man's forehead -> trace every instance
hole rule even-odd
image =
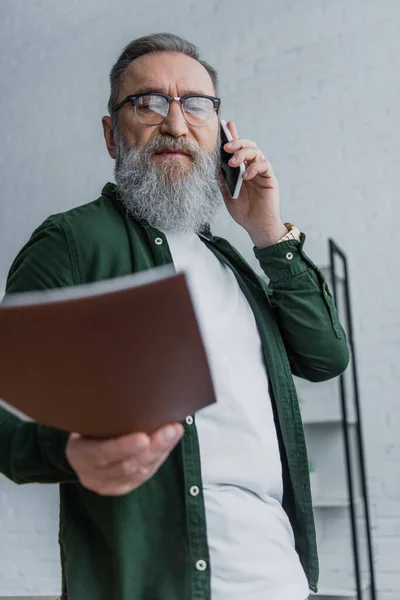
[[[124,82],[125,86],[134,87],[130,93],[150,90],[157,91],[168,91],[171,87],[178,90],[181,95],[188,93],[203,93],[212,95],[215,94],[210,76],[204,67],[197,61],[184,55],[164,53],[145,55],[133,61],[129,66],[125,73]]]

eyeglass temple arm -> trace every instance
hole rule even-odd
[[[123,106],[130,101],[130,96],[128,96],[122,101],[118,104],[112,109],[112,113],[114,113],[118,111]]]

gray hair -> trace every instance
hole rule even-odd
[[[206,62],[200,59],[200,54],[199,50],[195,45],[176,35],[168,33],[158,33],[138,38],[129,43],[123,50],[117,61],[112,68],[110,75],[110,83],[111,91],[108,103],[108,108],[110,115],[117,102],[120,83],[123,76],[130,63],[136,59],[148,53],[159,53],[163,52],[180,53],[197,60],[208,72],[214,87],[216,95],[218,94],[219,80],[218,75],[216,70]]]

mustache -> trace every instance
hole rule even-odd
[[[215,150],[211,152],[207,152],[200,147],[198,143],[184,138],[175,138],[165,135],[159,135],[140,147],[134,146],[129,146],[124,139],[119,136],[119,143],[117,147],[120,145],[121,150],[124,154],[132,152],[146,158],[150,158],[154,154],[167,151],[180,151],[198,161],[199,160],[206,155],[210,156],[219,161],[220,157],[217,151],[219,147],[219,136],[218,138]]]
[[[193,157],[198,156],[201,152],[200,147],[194,142],[180,138],[164,137],[158,136],[146,144],[143,148],[144,152],[151,154],[167,151],[179,151]]]

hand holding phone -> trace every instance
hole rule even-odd
[[[221,150],[220,154],[221,158],[221,170],[225,180],[228,189],[233,199],[238,198],[243,181],[243,175],[245,171],[245,167],[243,163],[237,167],[233,167],[227,163],[232,157],[233,153],[229,153],[224,150],[224,145],[233,140],[232,136],[227,126],[225,121],[220,119],[221,143]]]

